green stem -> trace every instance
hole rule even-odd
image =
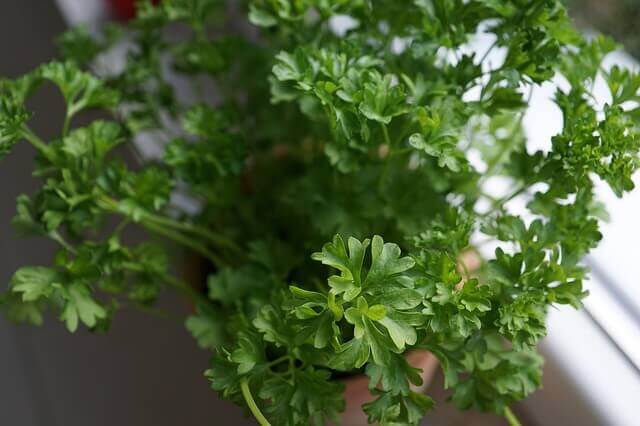
[[[486,176],[491,176],[495,170],[502,162],[503,158],[508,151],[513,145],[505,142],[500,148],[499,152],[487,166],[487,171],[483,174]],[[511,141],[517,133],[521,128],[522,124],[526,111],[526,109],[520,113],[518,119],[515,124],[507,140]],[[528,105],[531,99],[533,91],[533,85],[531,85],[528,96],[527,95],[526,104]]]
[[[174,241],[192,249],[206,258],[213,263],[217,267],[221,267],[227,263],[215,253],[210,250],[203,245],[188,237],[178,232],[174,232],[173,230],[165,228],[156,224],[157,223],[142,220],[140,223],[144,227],[150,231],[168,238]]]
[[[521,426],[521,424],[513,412],[509,407],[505,407],[504,411],[504,415],[510,426]]]
[[[264,416],[257,405],[251,393],[249,386],[248,380],[246,377],[241,380],[241,384],[240,384],[243,396],[248,407],[258,422],[260,426],[272,426],[269,422]]]
[[[381,124],[382,131],[384,140],[385,142],[389,147],[390,150],[392,145],[388,131],[388,129],[386,125],[385,124]]]
[[[62,136],[64,137],[68,134],[71,120],[72,116],[67,112],[67,113],[65,116],[64,122],[62,130]]]
[[[68,251],[74,254],[78,253],[77,252],[76,249],[63,238],[58,231],[54,230],[49,233],[49,237],[60,245]]]
[[[175,230],[188,232],[198,236],[204,236],[219,247],[226,248],[232,250],[238,254],[243,254],[242,249],[232,241],[203,227],[194,224],[181,222],[168,217],[155,214],[148,212],[144,212],[141,219],[142,223],[152,223],[161,227],[168,227]],[[108,208],[111,212],[120,213],[118,206],[118,202],[105,194],[101,194],[100,199]]]
[[[203,227],[190,223],[177,221],[170,218],[149,213],[145,213],[145,218],[154,222],[180,230],[207,237],[211,242],[220,246],[234,251],[237,253],[243,253],[242,249],[232,241]]]
[[[414,148],[410,147],[405,147],[407,148],[398,149],[393,151],[393,153],[391,153],[391,155],[396,156],[406,154],[414,151]]]
[[[509,195],[501,198],[495,201],[494,204],[495,207],[498,207],[510,201],[514,198],[523,193],[526,189],[526,187],[521,187],[519,188]]]
[[[478,215],[482,217],[487,217],[495,212],[505,204],[524,192],[528,188],[522,186],[510,194],[501,198],[497,199],[487,196],[487,198],[493,198],[492,207],[489,211]]]
[[[295,367],[295,363],[294,359],[290,357],[289,360],[289,372],[293,373],[292,374],[291,377],[290,382],[292,386],[295,386],[295,374],[293,374],[294,372]]]
[[[285,355],[283,356],[278,358],[272,361],[267,364],[267,367],[272,367],[282,362],[286,361],[290,359],[290,357],[289,355]]]
[[[389,135],[387,127],[385,124],[381,124],[381,127],[385,143],[388,148],[384,161],[383,169],[380,175],[378,183],[378,188],[381,193],[389,170],[392,154],[393,153],[392,148],[392,144]]]
[[[42,139],[41,139],[27,127],[23,126],[22,130],[22,134],[25,139],[30,143],[38,150],[42,152],[43,154],[47,155],[50,153],[50,149]]]
[[[113,232],[115,235],[119,235],[130,222],[131,221],[127,218],[124,218],[116,227]]]
[[[210,300],[187,283],[180,280],[169,274],[163,276],[164,281],[188,297],[195,304],[200,303],[207,304],[211,304]],[[124,267],[131,271],[138,272],[145,272],[138,263],[129,262],[125,262]]]
[[[498,41],[497,38],[487,50],[479,61],[478,64],[480,64],[480,65],[486,60],[489,55],[497,45],[498,43]]]
[[[147,213],[140,218],[140,224],[148,230],[155,233],[163,236],[192,249],[200,254],[209,260],[218,267],[225,265],[226,263],[220,256],[208,249],[205,245],[201,244],[194,239],[187,236],[168,227],[169,221],[178,223],[167,218],[165,222],[156,220],[161,217]],[[118,207],[118,202],[104,194],[100,194],[98,200],[105,209],[114,213],[122,214]]]
[[[197,291],[189,284],[179,280],[171,275],[165,275],[165,281],[184,294],[190,298],[191,298],[194,303],[199,303],[208,304],[212,303],[205,296]]]
[[[396,146],[400,145],[405,138],[411,133],[413,125],[414,125],[413,121],[409,119],[402,128],[400,132],[398,133],[397,138],[394,143]],[[412,150],[412,147],[407,149]]]

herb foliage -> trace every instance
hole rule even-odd
[[[580,307],[586,270],[580,260],[602,239],[597,226],[603,211],[594,193],[595,182],[604,180],[619,197],[633,188],[632,176],[639,164],[638,110],[640,75],[620,68],[602,69],[602,58],[617,46],[603,36],[585,40],[574,28],[557,0],[388,0],[326,1],[254,0],[243,3],[248,23],[224,2],[215,0],[177,0],[160,2],[139,1],[137,18],[124,27],[109,25],[98,38],[78,27],[59,37],[61,59],[43,65],[17,79],[0,81],[0,155],[7,156],[15,143],[28,142],[38,150],[33,173],[43,180],[37,193],[18,197],[14,226],[25,235],[53,238],[60,248],[51,266],[25,266],[16,272],[0,301],[8,318],[40,325],[45,311],[54,312],[72,333],[81,325],[103,332],[123,305],[151,308],[160,293],[174,288],[194,302],[194,312],[184,323],[201,347],[214,353],[207,376],[221,396],[246,405],[261,424],[319,424],[338,419],[345,405],[339,373],[366,373],[375,400],[362,406],[371,423],[415,425],[434,404],[428,396],[410,390],[422,380],[402,355],[409,350],[430,350],[439,360],[454,402],[459,408],[491,411],[513,419],[508,407],[540,387],[542,361],[534,349],[545,331],[546,312],[553,304]],[[546,151],[531,151],[521,123],[531,89],[558,75],[565,80],[553,97],[564,124]],[[57,85],[67,109],[58,138],[44,141],[30,129],[29,96],[44,83]],[[173,272],[168,241],[210,261],[207,293],[197,291]],[[160,157],[136,166],[125,163],[118,148],[142,138],[157,145]],[[464,264],[474,234],[499,245],[473,277]],[[597,75],[604,77],[612,97],[603,108],[594,103],[591,91]],[[487,181],[497,175],[509,181],[512,192],[496,196],[485,192]],[[146,229],[150,239],[138,246],[126,243],[122,233],[134,225]],[[473,54],[468,43],[482,33],[495,40],[484,56]],[[183,210],[170,201],[176,190],[198,201],[197,212]],[[531,221],[512,213],[510,200],[525,197]],[[78,117],[97,108],[102,117],[80,126]],[[125,65],[114,71],[107,62],[120,51]],[[502,52],[500,63],[489,61],[493,50]]]

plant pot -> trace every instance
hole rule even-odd
[[[368,425],[367,416],[362,409],[362,405],[375,399],[368,389],[369,379],[363,375],[359,375],[350,378],[344,379],[345,389],[344,395],[346,403],[346,407],[341,419],[344,426],[364,426]],[[416,350],[407,353],[406,358],[408,362],[412,367],[422,369],[420,375],[423,382],[420,386],[411,385],[411,389],[416,392],[424,392],[428,387],[438,366],[438,362],[434,355],[427,351],[420,350]]]

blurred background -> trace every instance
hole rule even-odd
[[[208,364],[207,354],[199,350],[181,323],[126,310],[116,317],[108,335],[93,334],[81,329],[72,336],[55,320],[46,321],[44,327],[16,326],[0,318],[0,426],[79,426],[250,425],[241,409],[218,399],[202,375]],[[589,286],[593,296],[587,301],[585,312],[551,312],[549,334],[542,347],[546,357],[544,388],[515,409],[524,425],[561,425],[565,424],[631,426],[638,425],[636,403],[640,401],[640,298],[634,277],[637,252],[635,241],[640,235],[640,192],[621,201],[609,194],[602,193],[611,212],[611,222],[604,227],[605,242],[588,260],[594,274]],[[124,5],[126,1],[111,0],[111,8],[97,0],[0,0],[0,77],[14,77],[55,56],[54,39],[72,21],[98,22],[109,15],[127,16],[131,12],[125,7],[114,12],[113,5]],[[23,265],[49,263],[54,247],[47,242],[15,239],[9,224],[15,210],[15,198],[22,193],[31,193],[37,184],[30,174],[33,152],[29,145],[22,144],[0,165],[0,283],[6,283],[15,269]],[[640,54],[640,37],[634,29],[640,18],[640,0],[569,0],[568,5],[583,28],[611,33],[625,43],[632,55]],[[446,402],[446,394],[442,389],[442,376],[437,376],[429,391],[438,402],[436,411],[427,417],[424,425],[504,425],[506,421],[496,416],[477,413],[459,413]],[[33,101],[36,130],[45,137],[56,133],[63,107],[56,94],[43,90]],[[548,138],[554,111],[546,103],[554,87],[546,87],[537,92],[525,121],[531,140]],[[186,312],[189,308],[180,300],[168,298],[161,302],[172,310]],[[636,66],[631,56],[619,52],[611,61]]]

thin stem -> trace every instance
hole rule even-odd
[[[188,247],[202,255],[218,267],[224,266],[226,262],[213,252],[204,246],[192,239],[170,229],[165,228],[156,224],[156,223],[142,220],[141,225],[150,231],[168,238],[187,247]]]
[[[52,230],[54,231],[49,232],[49,237],[60,245],[68,251],[74,254],[77,253],[76,249],[63,238],[57,230]]]
[[[386,125],[381,123],[381,127],[385,143],[388,148],[384,161],[383,169],[380,175],[378,183],[379,191],[382,191],[389,169],[392,155],[393,151],[392,150],[392,144],[389,135],[388,130]]]
[[[241,380],[241,384],[240,384],[243,396],[248,407],[258,422],[260,426],[272,426],[269,422],[264,416],[260,410],[252,396],[251,391],[249,387],[248,379],[246,377]]]
[[[219,267],[227,264],[224,260],[205,246],[193,239],[173,229],[165,227],[166,223],[158,222],[158,216],[145,213],[140,219],[140,224],[150,231],[168,238],[185,246],[190,248],[199,253],[209,260],[215,265]],[[123,213],[119,210],[117,201],[103,194],[97,198],[102,204],[105,209],[114,213]]]
[[[388,131],[387,127],[385,124],[381,124],[382,131],[384,140],[385,142],[389,147],[390,150],[392,145]]]
[[[398,136],[394,143],[396,146],[400,144],[408,135],[410,133],[413,126],[414,125],[413,121],[409,119],[406,122],[397,136]]]
[[[292,373],[291,377],[290,382],[292,385],[293,386],[295,386],[295,374],[293,374],[294,372],[295,367],[295,363],[293,358],[289,357],[289,369],[288,371]]]
[[[510,426],[521,426],[520,422],[513,412],[509,407],[505,407],[504,411],[504,415]]]
[[[22,132],[23,137],[37,149],[46,155],[50,152],[50,149],[42,139],[41,139],[27,127],[23,125]]]
[[[481,65],[487,58],[492,51],[497,45],[498,43],[498,41],[497,38],[487,50],[481,58],[478,63],[479,64]]]
[[[323,293],[327,291],[327,289],[326,287],[320,279],[316,278],[312,278],[312,282],[316,288],[319,292]]]
[[[194,303],[199,303],[210,304],[211,302],[202,294],[197,291],[190,285],[170,275],[167,275],[164,277],[166,282],[190,298],[191,298]]]
[[[145,213],[145,218],[160,224],[184,231],[207,237],[211,242],[232,250],[238,253],[243,253],[242,249],[232,241],[203,227],[190,223],[177,221],[170,218],[149,213]]]
[[[487,170],[484,174],[484,176],[491,176],[497,167],[501,165],[502,160],[504,156],[512,146],[512,144],[505,142],[500,149],[498,153],[493,159],[487,166]],[[521,128],[524,118],[526,111],[526,109],[520,113],[519,117],[514,126],[507,140],[510,141],[514,138],[517,133]],[[533,85],[531,85],[529,91],[526,101],[527,106],[529,104],[532,97],[533,91]]]
[[[223,236],[215,233],[208,229],[191,223],[181,222],[168,217],[155,214],[148,212],[144,212],[142,218],[142,222],[153,222],[158,225],[172,228],[178,230],[188,232],[200,236],[205,236],[213,243],[217,245],[234,251],[239,254],[243,253],[242,249],[236,244],[234,242]],[[119,212],[118,207],[118,202],[103,193],[100,198],[109,208],[112,212]]]
[[[114,230],[113,234],[119,235],[130,222],[131,221],[127,218],[124,218],[117,226]]]
[[[180,280],[171,275],[167,274],[163,276],[164,281],[188,297],[195,304],[200,303],[207,304],[211,304],[210,300],[187,283]],[[124,267],[132,271],[137,272],[141,272],[144,270],[137,263],[125,262]]]
[[[282,362],[286,361],[290,359],[290,356],[288,355],[284,355],[268,363],[267,362],[267,367],[272,367]]]
[[[67,113],[65,116],[64,122],[62,130],[62,136],[64,137],[68,134],[71,120],[72,116],[67,111]]]
[[[522,186],[510,194],[495,201],[494,204],[495,207],[498,207],[510,201],[514,198],[523,193],[526,189],[526,187]]]
[[[413,151],[415,150],[411,147],[405,147],[407,148],[397,149],[399,150],[394,150],[392,154],[391,152],[390,155],[396,156],[408,153]]]
[[[336,132],[336,124],[335,119],[330,109],[327,105],[324,105],[324,111],[327,118],[329,122],[329,126],[333,139],[336,140],[338,139]]]
[[[505,204],[524,192],[527,188],[524,186],[522,186],[510,194],[501,198],[494,200],[492,204],[492,208],[488,211],[478,216],[485,217],[490,215],[500,208]]]

